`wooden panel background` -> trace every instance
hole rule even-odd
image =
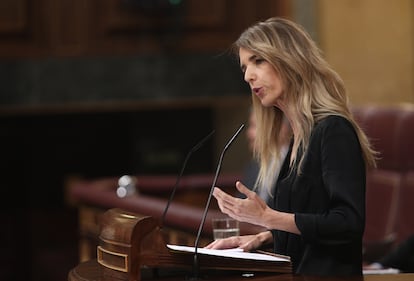
[[[0,57],[72,56],[108,54],[130,54],[154,52],[199,52],[220,51],[226,48],[244,28],[253,22],[272,16],[288,16],[290,12],[289,0],[256,0],[252,6],[252,1],[246,0],[222,0],[194,1],[184,0],[174,6],[167,0],[87,0],[2,0],[0,4]],[[154,3],[159,3],[156,8]]]

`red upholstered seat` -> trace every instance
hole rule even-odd
[[[398,214],[396,218],[396,234],[397,232],[396,242],[399,243],[403,241],[409,237],[409,236],[414,234],[414,170],[405,174],[402,180],[401,185],[400,194],[400,198],[398,206]]]
[[[398,133],[396,138],[398,142],[398,159],[401,171],[403,172],[414,171],[414,109],[410,108],[405,108],[401,113],[401,118],[399,123],[400,125],[398,129]]]
[[[368,111],[366,106],[353,106],[351,109],[353,116],[355,120],[364,130],[365,132],[366,124],[366,120],[365,122],[366,116]]]
[[[364,236],[364,241],[367,242],[382,241],[385,239],[389,239],[395,233],[395,223],[397,215],[400,194],[401,178],[400,174],[392,171],[380,170],[375,170],[367,174],[366,206],[366,226]]]
[[[380,158],[377,164],[379,168],[367,171],[366,216],[366,227],[364,235],[365,258],[375,260],[411,234],[414,234],[414,203],[411,203],[414,199],[414,107],[405,105],[401,106],[379,106],[372,105],[353,108],[353,113],[357,122],[366,133],[376,151],[380,152]]]
[[[377,164],[379,169],[395,170],[399,170],[401,164],[398,155],[399,140],[397,134],[400,127],[401,111],[399,108],[389,107],[367,107],[364,120],[361,125],[363,129],[368,136],[375,150],[380,153],[380,159]]]

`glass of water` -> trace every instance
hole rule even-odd
[[[213,218],[212,220],[213,234],[214,240],[240,235],[239,222],[236,220],[232,218],[226,217],[228,218]]]

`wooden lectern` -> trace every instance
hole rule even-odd
[[[194,253],[177,252],[169,249],[165,242],[165,235],[162,230],[157,219],[149,216],[143,216],[116,208],[106,211],[102,218],[99,240],[99,245],[97,248],[97,262],[100,268],[94,271],[95,275],[100,273],[99,280],[112,280],[141,281],[141,268],[175,268],[192,269],[194,257]],[[231,258],[198,254],[199,265],[200,269],[232,270],[288,273],[292,273],[291,263],[284,261],[279,262]],[[80,277],[78,272],[77,274],[73,269],[69,274],[69,281],[90,280],[86,277]]]

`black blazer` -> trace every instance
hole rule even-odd
[[[291,256],[294,273],[310,275],[362,275],[362,240],[365,223],[365,186],[366,182],[365,165],[362,155],[360,144],[354,129],[350,122],[340,116],[330,116],[315,124],[299,175],[297,165],[289,170],[290,150],[286,158],[276,186],[276,191],[274,199],[275,209],[295,214],[295,222],[302,235],[297,235],[281,231],[273,230],[275,252]],[[300,159],[300,151],[297,159]]]

